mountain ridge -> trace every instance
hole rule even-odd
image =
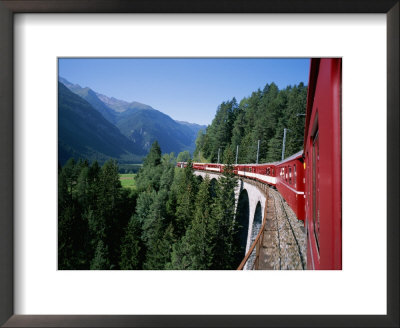
[[[199,129],[206,129],[206,126],[187,122],[174,120],[168,115],[148,105],[140,103],[135,101],[129,102],[104,95],[93,90],[89,87],[82,87],[78,84],[71,83],[63,77],[59,77],[59,81],[64,84],[66,88],[86,101],[96,110],[109,122],[118,128],[120,132],[145,153],[149,151],[151,144],[157,139],[164,154],[165,153],[175,152],[176,156],[179,152],[187,150],[192,153],[195,148],[195,142]]]
[[[108,159],[117,159],[123,162],[140,162],[145,154],[145,152],[122,134],[117,127],[108,121],[95,109],[85,100],[68,89],[61,81],[58,86],[58,156],[61,164],[65,163],[70,157],[79,158],[86,158],[92,161],[95,160],[102,162]]]

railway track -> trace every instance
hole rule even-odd
[[[291,209],[282,198],[278,192],[270,188],[269,193],[266,223],[264,230],[264,236],[261,249],[258,269],[263,270],[301,270],[306,269],[306,238],[302,222],[299,222]]]
[[[258,182],[250,181],[267,195],[264,216],[265,219],[256,239],[242,263],[239,269],[274,270],[302,270],[306,269],[306,253],[306,238],[303,223],[299,221],[293,211],[284,200],[278,191]]]

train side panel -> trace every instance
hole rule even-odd
[[[276,165],[272,164],[240,164],[236,165],[235,174],[237,171],[237,175],[247,178],[256,180],[274,186],[276,185]]]
[[[291,160],[285,161],[277,165],[277,182],[276,186],[278,190],[285,200],[289,205],[295,213],[298,219],[304,221],[305,219],[305,212],[304,181],[304,172],[303,159],[301,155]]]
[[[306,217],[307,239],[307,265],[309,269],[326,269],[330,270],[342,268],[342,246],[341,231],[342,227],[341,206],[341,59],[313,59],[311,63],[309,89],[307,100],[307,111],[305,137],[306,179]]]

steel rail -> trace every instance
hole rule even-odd
[[[262,246],[262,244],[264,233],[265,227],[267,220],[267,215],[268,201],[269,193],[267,188],[265,192],[266,197],[264,209],[264,214],[263,223],[257,236],[244,258],[237,269],[238,270],[243,270],[244,267],[251,255],[254,250],[254,249],[257,245],[256,252],[256,257],[253,264],[252,269],[258,269],[259,261],[260,250]]]

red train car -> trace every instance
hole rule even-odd
[[[304,167],[303,150],[287,158],[276,166],[277,172],[276,183],[276,187],[280,193],[295,213],[299,220],[305,220],[305,197],[304,192],[305,188],[304,173]]]
[[[342,236],[341,232],[342,226],[341,203],[341,113],[341,59],[311,59],[307,100],[305,134],[304,139],[305,173],[306,212],[307,250],[307,263],[308,269],[324,269],[333,270],[342,268]]]
[[[276,167],[275,163],[269,163],[265,164],[243,164],[235,165],[235,173],[240,176],[248,178],[257,180],[264,183],[275,186],[276,184]]]
[[[193,163],[192,166],[193,164],[193,169],[196,170],[205,170],[206,166],[206,164],[202,163]]]
[[[223,171],[223,164],[217,164],[207,163],[206,166],[205,170],[217,173],[222,173]]]

